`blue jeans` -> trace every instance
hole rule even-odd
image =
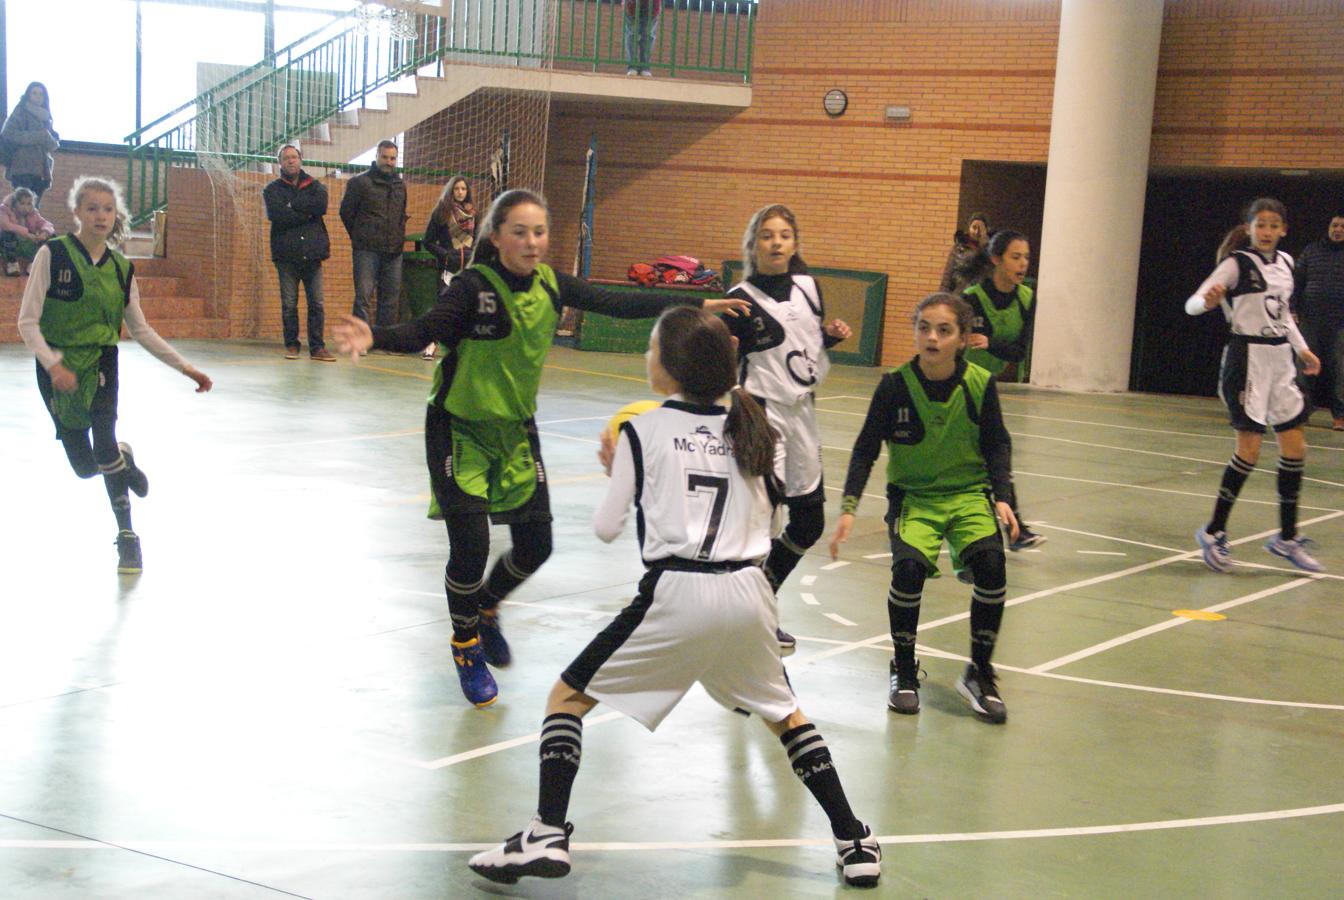
[[[307,331],[310,354],[324,348],[324,308],[321,261],[298,263],[274,261],[279,278],[283,333],[285,347],[299,347],[298,286],[302,280],[307,302]]]
[[[659,19],[645,13],[624,17],[624,50],[628,68],[648,69],[658,28]]]
[[[389,326],[397,322],[399,313],[403,255],[399,252],[386,252],[354,249],[353,254],[353,266],[355,297],[352,315],[369,322],[368,308],[377,288],[376,325]]]

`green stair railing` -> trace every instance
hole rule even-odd
[[[234,170],[248,166],[343,111],[357,108],[373,92],[435,64],[440,76],[446,63],[480,63],[535,66],[625,67],[620,0],[443,0],[439,13],[417,13],[385,7],[374,17],[356,8],[235,75],[128,136],[127,197],[133,224],[144,223],[167,204],[167,173],[172,167],[197,167],[207,158]],[[756,0],[665,0],[650,68],[659,74],[709,73],[749,82]]]

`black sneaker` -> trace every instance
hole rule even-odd
[[[147,494],[149,485],[146,474],[136,466],[131,446],[125,442],[119,442],[118,445],[126,465],[127,485],[130,490],[140,498],[144,498]]]
[[[796,638],[792,635],[781,628],[777,626],[776,633],[776,638],[779,646],[782,651],[793,651],[796,647]]]
[[[869,828],[865,826],[863,838],[853,840],[844,840],[833,838],[837,855],[837,866],[841,869],[845,882],[852,886],[875,886],[880,878],[881,847]]]
[[[544,824],[535,816],[527,827],[497,847],[472,856],[468,864],[474,872],[492,881],[507,884],[516,883],[520,877],[529,876],[548,878],[558,878],[568,874],[571,867],[568,847],[573,825],[567,822],[562,828]]]
[[[1028,548],[1035,547],[1045,542],[1048,539],[1043,535],[1038,534],[1034,532],[1025,524],[1019,524],[1019,535],[1017,539],[1009,543],[1008,550],[1016,552]]]
[[[909,715],[918,714],[920,707],[918,690],[921,683],[920,671],[917,658],[912,667],[905,669],[899,668],[894,658],[889,664],[890,686],[888,708],[897,713]]]
[[[131,530],[121,530],[118,534],[116,541],[119,553],[118,574],[138,574],[142,572],[142,557],[139,537]]]
[[[507,641],[502,633],[498,609],[479,609],[478,634],[485,661],[491,666],[502,668],[508,666],[511,661],[511,652]]]
[[[982,668],[970,662],[956,683],[956,689],[968,702],[977,717],[991,724],[1001,724],[1006,722],[1006,708],[997,690],[995,673],[992,666],[987,664]]]

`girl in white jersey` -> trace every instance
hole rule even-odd
[[[1279,446],[1278,483],[1281,532],[1266,543],[1266,550],[1305,570],[1318,573],[1323,567],[1309,554],[1297,529],[1297,510],[1306,449],[1304,426],[1311,411],[1297,382],[1294,352],[1302,361],[1306,375],[1319,373],[1320,362],[1308,347],[1288,309],[1293,287],[1293,259],[1276,247],[1287,230],[1286,207],[1273,198],[1259,198],[1251,204],[1246,223],[1236,227],[1224,242],[1218,266],[1184,305],[1189,315],[1199,315],[1220,307],[1232,329],[1221,361],[1220,392],[1236,434],[1236,451],[1226,467],[1210,523],[1195,532],[1206,566],[1217,572],[1229,572],[1232,566],[1225,525],[1239,492],[1258,460],[1263,434],[1272,426]]]
[[[775,647],[776,611],[769,583],[754,562],[768,550],[772,505],[767,486],[774,459],[773,430],[757,404],[736,385],[732,340],[723,322],[702,311],[683,306],[663,313],[652,333],[647,357],[650,385],[670,398],[662,407],[624,423],[616,446],[606,434],[599,456],[612,478],[609,493],[594,517],[597,536],[611,542],[621,531],[632,501],[638,515],[642,557],[648,569],[633,602],[577,656],[551,691],[540,739],[540,787],[537,813],[527,827],[498,847],[471,857],[470,868],[493,881],[512,883],[522,876],[561,877],[570,870],[568,802],[581,757],[582,719],[600,700],[654,730],[696,681],[725,708],[759,714],[782,743],[795,772],[829,815],[839,865],[848,884],[871,885],[879,880],[881,850],[870,830],[853,816],[825,742],[798,707]],[[721,405],[731,391],[731,409]]]
[[[730,289],[728,295],[751,302],[748,315],[724,320],[738,343],[739,376],[742,386],[762,405],[780,437],[776,447],[775,474],[783,488],[790,519],[785,531],[773,540],[763,570],[776,593],[807,550],[820,538],[824,529],[824,498],[819,431],[814,406],[814,392],[830,369],[826,349],[851,336],[851,328],[839,318],[826,323],[820,289],[799,254],[799,235],[795,216],[785,205],[773,204],[758,210],[747,225],[742,244],[745,280]],[[795,647],[795,638],[780,628],[776,637],[782,649]]]

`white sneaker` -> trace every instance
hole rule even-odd
[[[1231,556],[1225,531],[1220,531],[1211,535],[1202,527],[1195,532],[1196,540],[1201,550],[1203,561],[1207,567],[1216,572],[1226,573],[1232,570]]]
[[[639,69],[632,67],[628,67],[625,73],[627,77],[639,76]]]
[[[1315,542],[1301,536],[1287,541],[1280,536],[1276,536],[1267,541],[1265,546],[1268,552],[1276,556],[1286,559],[1299,568],[1309,572],[1323,572],[1325,567],[1307,552],[1304,545]]]
[[[880,877],[881,847],[866,825],[863,839],[847,840],[834,839],[837,856],[836,864],[842,871],[845,882],[853,886],[871,886],[876,884]]]
[[[476,854],[469,861],[469,866],[476,873],[492,881],[512,885],[522,876],[557,878],[567,875],[570,871],[569,840],[574,825],[567,822],[563,828],[543,824],[535,815],[526,828],[496,848]]]

